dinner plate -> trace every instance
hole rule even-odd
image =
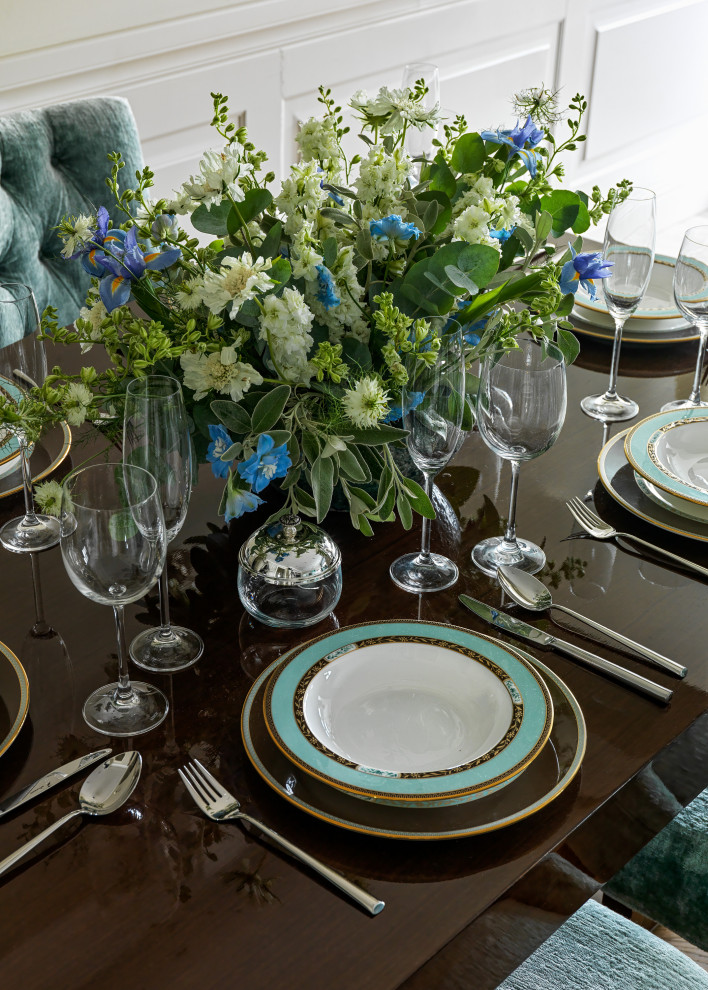
[[[598,473],[603,486],[611,497],[631,513],[647,522],[676,534],[703,541],[708,541],[708,524],[678,515],[672,510],[663,507],[644,494],[635,481],[635,472],[625,456],[624,442],[629,430],[625,430],[611,439],[601,450],[598,459]]]
[[[662,325],[662,329],[648,330],[647,326],[629,326],[629,320],[623,330],[622,343],[637,345],[655,345],[681,343],[697,340],[700,335],[696,328],[685,321],[678,321],[674,324]],[[608,315],[602,323],[600,315],[594,317],[575,307],[572,313],[573,327],[578,333],[598,339],[609,341],[613,341],[615,336],[614,322]]]
[[[681,499],[708,507],[708,419],[704,406],[656,413],[642,421],[630,430],[625,440],[625,454],[635,470],[655,486]]]
[[[31,456],[31,467],[34,483],[41,481],[54,471],[66,458],[70,450],[72,438],[71,430],[67,423],[63,422],[51,428],[41,439],[34,449]],[[14,494],[21,491],[23,486],[22,482],[21,469],[18,467],[10,473],[0,478],[0,498]]]
[[[653,485],[635,471],[634,473],[635,482],[641,491],[656,504],[678,515],[698,522],[704,525],[708,524],[708,507],[675,497]]]
[[[673,281],[676,258],[664,255],[655,255],[649,284],[640,304],[627,321],[627,326],[636,323],[685,320],[683,315],[676,305],[673,290]],[[581,285],[576,292],[575,304],[580,311],[586,312],[594,317],[601,316],[610,317],[602,289],[599,287],[594,301]]]
[[[19,466],[20,454],[19,444],[13,433],[5,427],[0,427],[0,478],[14,471]],[[16,403],[21,395],[21,390],[8,379],[0,375],[0,396]]]
[[[533,666],[495,642],[486,641],[466,629],[433,622],[394,620],[359,624],[328,633],[291,651],[268,685],[264,710],[267,726],[277,746],[301,769],[336,788],[374,800],[433,802],[458,798],[499,784],[517,774],[538,755],[550,732],[554,710],[545,684]]]
[[[274,663],[254,682],[244,704],[242,715],[242,736],[247,756],[263,780],[286,801],[308,814],[342,828],[365,834],[401,840],[436,840],[457,838],[490,832],[519,821],[537,812],[558,797],[569,785],[579,770],[586,748],[586,729],[582,712],[575,698],[560,678],[541,662],[510,646],[509,652],[534,665],[542,674],[548,686],[555,714],[549,739],[536,759],[505,788],[483,794],[479,799],[448,807],[391,807],[378,801],[363,801],[352,795],[334,788],[299,770],[275,744],[265,724],[263,702],[268,680],[287,659],[287,655]],[[479,638],[495,642],[480,634]]]
[[[16,738],[26,718],[29,702],[29,686],[27,676],[19,660],[4,644],[0,642],[0,755],[4,753]]]

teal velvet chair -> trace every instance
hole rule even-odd
[[[73,322],[84,302],[91,279],[78,262],[67,262],[60,255],[62,243],[54,229],[64,215],[93,214],[101,204],[111,208],[110,194],[104,183],[112,164],[106,159],[109,152],[120,151],[126,164],[121,173],[121,188],[134,184],[135,171],[143,166],[137,127],[128,101],[115,97],[101,97],[73,101],[37,109],[14,112],[0,117],[0,283],[21,282],[33,288],[40,314],[48,303],[57,308],[60,326]]]
[[[708,990],[708,973],[672,946],[595,901],[591,899],[572,916],[499,986],[498,990]]]

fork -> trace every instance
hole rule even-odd
[[[590,536],[603,540],[619,537],[636,543],[657,554],[662,555],[681,566],[708,578],[708,569],[694,563],[658,546],[652,544],[632,534],[618,531],[606,523],[578,498],[574,497],[566,502],[566,506],[576,521]]]
[[[231,794],[196,759],[177,771],[185,786],[197,805],[207,817],[218,822],[233,820],[243,820],[261,832],[292,856],[310,867],[372,914],[377,915],[383,910],[385,903],[371,895],[358,886],[293,844],[269,827],[240,810],[240,802]]]

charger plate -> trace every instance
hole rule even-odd
[[[288,802],[308,814],[342,828],[365,834],[401,840],[432,840],[451,839],[491,832],[519,821],[537,812],[553,801],[567,788],[579,770],[586,749],[586,728],[582,712],[574,696],[560,678],[544,664],[523,651],[510,647],[508,651],[538,668],[547,683],[555,713],[550,737],[537,759],[503,789],[481,795],[478,799],[443,808],[425,806],[391,807],[379,801],[363,801],[299,771],[276,746],[265,724],[263,702],[269,679],[288,658],[287,654],[264,671],[251,687],[243,707],[241,727],[245,750],[256,771],[271,788]],[[480,635],[491,643],[495,641]]]
[[[677,498],[653,485],[635,471],[634,474],[635,482],[641,491],[656,504],[678,515],[706,525],[708,524],[708,507]]]
[[[625,454],[632,467],[652,484],[678,498],[708,507],[708,417],[704,406],[686,409],[661,411],[645,419],[631,429],[625,439]]]
[[[366,623],[330,632],[291,651],[270,681],[264,699],[264,719],[276,745],[300,768],[331,786],[369,799],[426,803],[452,800],[498,785],[519,773],[539,754],[550,733],[554,713],[548,689],[534,667],[496,642],[482,639],[467,629],[431,622],[394,620]]]
[[[70,427],[66,422],[61,422],[47,432],[33,450],[31,457],[31,467],[34,483],[41,481],[53,472],[65,459],[69,455],[72,439]],[[13,472],[0,477],[0,498],[9,496],[21,491],[23,487],[21,470],[18,466]]]
[[[0,426],[0,478],[14,471],[19,465],[20,452],[18,440],[9,429]],[[0,375],[0,397],[16,404],[21,395],[21,390],[5,377]]]
[[[623,507],[636,516],[651,524],[675,534],[702,541],[708,541],[708,525],[704,522],[678,515],[673,511],[658,504],[642,492],[635,480],[635,474],[625,455],[624,443],[629,430],[625,430],[611,439],[601,450],[598,459],[598,473],[603,486],[611,497]]]
[[[0,755],[5,752],[18,735],[26,717],[29,703],[29,686],[26,673],[19,660],[4,644],[0,642]]]

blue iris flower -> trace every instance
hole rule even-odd
[[[225,520],[228,524],[232,519],[238,518],[246,512],[254,511],[265,501],[252,492],[245,490],[229,488],[225,508]]]
[[[258,440],[256,452],[244,462],[238,464],[236,469],[240,477],[250,484],[254,492],[261,492],[274,478],[285,477],[292,463],[285,444],[275,447],[272,437],[267,434],[261,434]]]
[[[414,409],[421,404],[425,396],[425,392],[406,392],[404,401],[400,404],[391,406],[390,411],[384,419],[383,423],[394,423],[401,419],[406,414]]]
[[[138,244],[136,228],[132,227],[127,233],[121,246],[114,245],[110,254],[99,254],[96,260],[103,270],[99,288],[101,299],[109,313],[127,302],[130,297],[132,281],[141,279],[147,269],[161,270],[169,267],[177,261],[181,255],[181,250],[176,248],[161,252],[154,250],[144,252]]]
[[[98,258],[104,255],[104,248],[109,251],[115,248],[121,248],[126,238],[126,232],[119,229],[110,228],[110,219],[107,209],[102,206],[97,212],[97,226],[92,235],[89,246],[71,256],[72,258],[81,257],[81,265],[87,273],[93,276],[100,277],[104,275],[104,271],[98,263]]]
[[[412,238],[418,239],[422,232],[411,222],[403,222],[400,215],[391,215],[377,220],[370,221],[370,232],[372,237],[378,241],[391,241],[395,240],[404,241],[408,241]]]
[[[536,176],[537,166],[535,153],[530,149],[536,147],[545,136],[543,131],[535,126],[529,114],[524,125],[520,125],[519,120],[512,130],[482,131],[481,136],[483,140],[498,144],[503,144],[513,149],[513,153],[519,155],[522,159],[532,177]]]
[[[569,245],[572,257],[563,265],[560,278],[560,289],[565,294],[575,294],[579,283],[589,293],[591,300],[595,300],[597,294],[593,279],[609,278],[612,274],[611,269],[614,264],[603,259],[601,253],[576,253],[572,245]]]
[[[340,305],[341,300],[337,294],[335,281],[329,269],[323,264],[316,265],[318,288],[316,299],[321,302],[325,309],[328,310]]]
[[[209,425],[208,429],[212,442],[208,445],[207,452],[207,460],[211,463],[213,474],[219,478],[226,478],[229,473],[229,462],[221,459],[221,455],[232,446],[233,441],[228,433],[223,426],[219,425]]]

